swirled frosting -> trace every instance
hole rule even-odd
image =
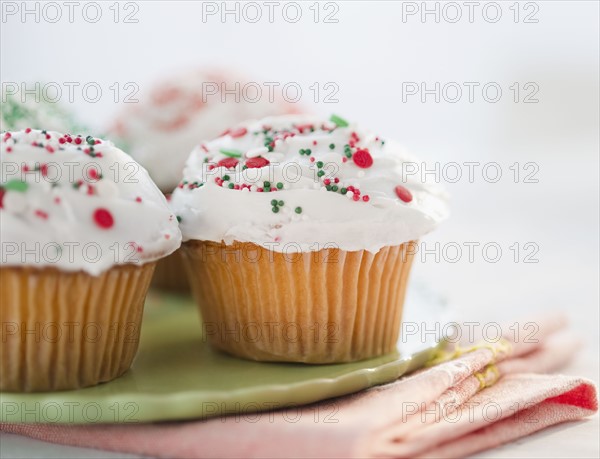
[[[119,114],[109,132],[139,162],[148,170],[152,178],[163,192],[171,192],[181,179],[185,162],[194,146],[200,142],[214,138],[231,125],[250,119],[296,112],[297,108],[293,105],[277,99],[270,100],[265,91],[259,98],[243,89],[249,84],[246,79],[229,72],[194,70],[174,75],[167,80],[157,83],[146,93],[140,93],[139,102],[130,104]]]
[[[448,215],[445,194],[433,184],[425,183],[403,173],[403,164],[416,161],[397,144],[367,131],[336,116],[328,120],[307,116],[288,116],[266,118],[239,125],[215,140],[198,145],[192,152],[187,162],[183,180],[172,195],[171,206],[179,218],[184,240],[203,240],[230,243],[234,241],[251,242],[278,252],[312,251],[335,247],[348,251],[361,250],[376,252],[383,247],[396,245],[416,239],[430,231]]]
[[[116,264],[145,263],[164,257],[180,247],[181,237],[177,220],[169,208],[165,198],[142,167],[109,141],[48,131],[27,130],[0,133],[0,155],[1,161],[0,200],[1,266],[51,266],[67,271],[84,271],[92,275],[98,275]]]

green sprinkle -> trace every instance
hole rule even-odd
[[[341,193],[341,194],[345,195],[347,192],[347,188],[343,187],[342,187],[340,191]]]
[[[331,185],[331,190],[335,192],[339,191],[338,190],[338,186],[337,185],[333,185],[332,187]]]
[[[10,190],[20,192],[26,192],[29,186],[27,183],[17,179],[12,179],[5,183],[3,186],[6,190]]]
[[[93,137],[89,135],[86,138],[86,143],[87,141],[88,145],[95,145],[95,141]]]
[[[318,161],[316,164],[318,168],[322,168],[324,165],[325,164],[321,161]]]
[[[301,214],[302,213],[302,209],[301,207],[297,207],[296,206],[295,211],[297,214]]]
[[[329,146],[330,149],[333,150],[335,149],[335,144],[331,143]]]
[[[233,183],[229,183],[228,187],[229,189],[233,189],[234,188],[234,184]]]
[[[270,202],[273,207],[276,207],[278,204],[277,200],[273,199],[274,200],[270,200],[272,201]]]
[[[281,206],[285,205],[284,204],[284,201],[280,200],[279,202],[278,200],[278,205]]]
[[[321,170],[317,173],[318,178],[319,177],[321,177],[325,175],[325,171]]]
[[[269,181],[264,181],[264,183],[263,183],[265,188],[270,188],[271,185]]]
[[[220,153],[226,156],[231,157],[235,157],[237,158],[242,157],[242,152],[238,150],[232,149],[219,149]]]
[[[279,208],[275,206],[273,208],[272,206],[272,211],[273,213],[277,213],[279,212]]]
[[[230,180],[230,176],[229,175],[225,175],[221,178],[225,181],[226,181]]]
[[[332,186],[330,185],[326,185],[326,190],[328,191],[332,191]]]
[[[281,182],[278,182],[276,185],[277,189],[282,189],[284,186],[285,185]]]
[[[300,155],[304,155],[305,153],[305,149],[300,149],[299,152]]]
[[[312,150],[310,149],[306,149],[305,152],[306,155],[309,156],[312,154]]]
[[[346,127],[350,124],[347,121],[340,117],[334,114],[332,116],[331,114],[330,121],[337,125],[335,126],[341,127]]]
[[[179,224],[180,222],[181,224],[182,218],[183,217],[177,216],[176,216],[176,218]]]

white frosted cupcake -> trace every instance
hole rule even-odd
[[[252,93],[246,94],[243,89],[249,79],[230,72],[196,69],[173,75],[151,87],[150,91],[140,94],[138,103],[130,104],[118,115],[110,132],[141,165],[145,167],[160,189],[169,195],[181,180],[183,168],[191,150],[201,141],[214,138],[231,126],[249,119],[295,112],[297,107],[279,100],[270,101],[265,95],[254,102]],[[179,252],[158,263],[152,286],[179,292],[189,291]]]
[[[180,220],[193,294],[200,306],[208,339],[218,348],[239,356],[259,360],[323,363],[364,359],[393,351],[397,342],[403,302],[413,251],[410,244],[431,230],[448,215],[444,194],[431,185],[403,179],[402,162],[414,161],[395,143],[364,130],[336,116],[329,120],[303,116],[280,116],[240,125],[213,141],[200,144],[189,157],[182,182],[172,195],[171,205]]]
[[[45,97],[45,84],[39,83],[27,83],[28,93],[23,93],[19,88],[15,91],[7,85],[7,89],[1,94],[2,100],[0,107],[0,131],[15,131],[28,128],[37,129],[45,129],[64,132],[84,132],[88,128],[76,121],[74,114],[63,104]]]
[[[1,134],[2,181],[0,185],[0,231],[2,235],[2,257],[0,267],[0,310],[4,331],[1,352],[0,389],[4,391],[43,391],[85,387],[116,378],[129,368],[137,349],[144,300],[156,262],[179,248],[181,236],[176,219],[169,209],[165,198],[142,167],[108,141],[54,132],[27,129]]]

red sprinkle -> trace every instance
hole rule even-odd
[[[97,180],[99,177],[98,171],[94,168],[90,168],[88,173],[88,177],[93,180]]]
[[[217,163],[217,166],[222,167],[227,167],[225,168],[231,169],[235,168],[238,163],[238,159],[232,157],[228,157],[221,160]]]
[[[142,201],[142,198],[138,196],[138,197],[135,198],[135,201],[139,203],[143,202]]]
[[[370,199],[371,198],[367,195],[364,195],[362,198],[362,199],[364,202],[368,202]]]
[[[359,149],[353,154],[352,158],[354,162],[358,167],[363,168],[367,168],[371,167],[373,163],[373,159],[368,150],[366,149]]]
[[[322,182],[326,185],[330,185],[331,182],[330,179],[326,179]]]
[[[245,165],[249,168],[259,168],[264,167],[270,164],[270,163],[266,158],[260,157],[254,157],[256,158],[251,158],[247,159]]]
[[[46,177],[48,173],[48,165],[46,164],[42,164],[40,167],[40,171],[43,177]]]
[[[47,213],[39,209],[35,211],[35,215],[43,219],[47,219],[48,218],[48,214]]]
[[[248,130],[244,127],[240,127],[229,131],[228,133],[231,137],[236,138],[241,137],[247,134]]]
[[[50,153],[54,153],[54,151],[55,151],[53,147],[49,145],[46,145],[45,149]]]
[[[12,151],[12,147],[8,146],[6,149],[7,153],[13,152]]]
[[[106,209],[102,208],[97,208],[93,215],[93,219],[98,226],[105,229],[108,229],[112,227],[114,223],[113,215]]]
[[[413,197],[411,193],[408,189],[401,185],[399,185],[395,187],[395,191],[398,198],[407,203],[412,201]]]
[[[4,188],[0,187],[0,208],[3,208],[3,202],[4,196],[6,192]]]
[[[26,128],[25,131],[25,133],[30,133],[32,129],[30,128]]]
[[[356,194],[354,194],[352,199],[355,201],[359,201],[360,197],[359,195],[355,193]]]
[[[76,137],[74,140],[75,144],[79,144],[78,145],[82,143],[82,139],[80,137]]]

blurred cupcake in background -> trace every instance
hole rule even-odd
[[[82,132],[90,132],[90,128],[77,121],[73,113],[62,103],[58,100],[53,99],[54,95],[50,89],[45,90],[46,86],[41,83],[29,83],[25,85],[24,91],[17,87],[10,87],[6,85],[1,95],[0,114],[0,131],[14,131],[28,128],[33,129],[43,129],[69,133]]]
[[[158,82],[147,91],[140,94],[138,103],[126,105],[117,116],[109,130],[110,136],[145,168],[163,193],[169,195],[180,182],[186,161],[193,148],[203,141],[215,138],[229,127],[249,119],[259,119],[267,116],[297,113],[301,111],[297,104],[288,103],[276,98],[270,100],[268,88],[262,87],[262,94],[257,94],[255,88],[261,85],[232,72],[194,69],[185,71]],[[180,293],[190,292],[179,251],[158,264],[152,283],[153,287]]]

